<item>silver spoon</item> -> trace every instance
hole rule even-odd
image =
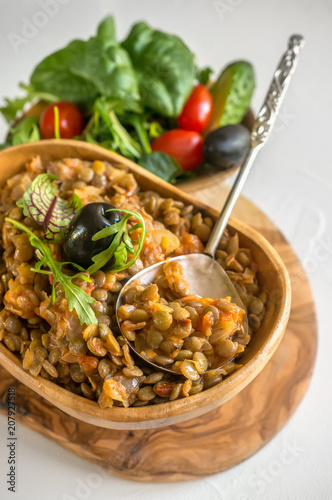
[[[168,259],[169,262],[175,261],[181,263],[192,294],[215,299],[230,296],[232,301],[244,309],[243,304],[227,274],[214,258],[217,247],[225,229],[232,211],[244,185],[257,154],[267,141],[277,116],[281,104],[297,64],[300,49],[304,47],[304,38],[300,35],[292,35],[289,40],[288,49],[283,55],[275,72],[263,105],[255,120],[251,134],[251,145],[222,210],[215,224],[203,254],[198,253],[178,256]],[[165,261],[147,267],[133,276],[126,284],[120,293],[116,305],[116,312],[123,303],[123,292],[132,281],[138,279],[144,284],[152,283],[160,273]],[[174,374],[173,370],[146,360],[135,349],[134,345],[128,341],[129,346],[136,354],[155,368]],[[248,327],[246,319],[243,325],[246,334]],[[117,316],[119,329],[121,325]]]

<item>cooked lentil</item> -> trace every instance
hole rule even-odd
[[[132,331],[135,348],[145,359],[172,369],[190,380],[196,380],[208,370],[222,366],[244,352],[245,346],[242,340],[246,335],[242,328],[242,323],[245,317],[245,311],[236,305],[231,303],[229,298],[215,300],[188,295],[189,285],[185,279],[183,269],[179,263],[166,261],[163,267],[162,273],[155,281],[163,285],[152,297],[147,293],[153,285],[143,285],[139,280],[135,280],[124,288],[123,295],[135,300],[133,304],[122,304],[118,311],[119,318],[122,323],[120,327],[122,333],[128,338],[128,332]],[[175,295],[177,300],[169,302],[162,297],[172,291]],[[188,395],[191,388],[183,390],[184,396]],[[185,308],[188,301],[192,304],[189,311]],[[165,281],[169,288],[165,290]],[[237,341],[231,339],[236,335]],[[194,318],[194,324],[191,320],[190,316]],[[261,303],[260,299],[254,299]]]
[[[218,326],[218,314],[229,311],[230,303],[224,300],[214,303],[202,303],[195,297],[185,303],[180,301],[189,293],[183,276],[172,281],[172,270],[160,281],[138,290],[129,290],[126,296],[127,303],[135,307],[123,311],[125,328],[121,335],[117,328],[114,305],[125,280],[147,266],[176,255],[203,251],[213,225],[212,219],[197,211],[193,207],[151,191],[141,191],[133,175],[122,166],[99,161],[91,162],[70,158],[43,165],[39,157],[35,157],[28,163],[23,171],[9,179],[0,192],[1,247],[3,254],[3,263],[0,267],[0,340],[21,359],[23,368],[35,376],[40,375],[76,394],[98,402],[101,407],[159,404],[196,394],[215,385],[241,366],[238,361],[253,332],[258,331],[269,299],[259,285],[256,265],[249,250],[242,247],[237,234],[231,234],[226,230],[219,244],[216,259],[229,275],[249,312],[249,333],[245,335],[239,330],[232,335],[224,337]],[[70,312],[61,286],[56,286],[56,303],[49,309],[51,287],[47,276],[36,275],[31,269],[36,262],[35,252],[25,235],[3,220],[8,216],[25,224],[43,238],[43,230],[31,218],[23,216],[22,209],[15,205],[36,176],[45,172],[59,176],[60,197],[68,198],[75,192],[85,204],[104,201],[117,207],[140,212],[144,218],[148,232],[139,259],[126,272],[118,273],[99,271],[92,276],[89,291],[96,300],[92,305],[100,325],[81,326],[74,311]],[[153,320],[153,325],[146,334],[143,347],[155,353],[159,363],[165,366],[171,363],[177,367],[179,374],[174,376],[153,370],[140,360],[134,360],[130,354],[124,336],[139,343],[143,324],[152,320],[144,304],[155,302],[158,295],[164,306]],[[61,246],[57,250],[56,259],[62,259]],[[143,303],[138,309],[134,305],[138,299]],[[83,287],[83,280],[77,280],[77,285]],[[218,366],[221,358],[224,364]]]

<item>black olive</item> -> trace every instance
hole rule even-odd
[[[212,166],[218,169],[225,170],[234,166],[240,165],[244,159],[250,147],[250,133],[248,129],[242,125],[229,125],[218,128],[207,135],[204,142],[202,151],[205,159]]]
[[[86,269],[92,264],[92,257],[108,248],[112,241],[115,235],[110,236],[93,242],[92,238],[97,232],[118,222],[122,219],[121,213],[118,211],[107,212],[105,211],[116,208],[108,203],[91,203],[86,205],[75,215],[72,221],[67,235],[64,241],[63,247],[65,254],[69,261],[76,263]]]

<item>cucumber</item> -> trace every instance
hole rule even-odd
[[[206,134],[219,127],[231,124],[237,124],[241,122],[249,107],[251,99],[255,86],[255,75],[252,65],[246,61],[236,61],[225,68],[222,72],[219,77],[210,90],[213,98],[213,113],[209,124],[205,132]]]

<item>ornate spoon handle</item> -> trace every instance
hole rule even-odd
[[[234,206],[241,192],[250,170],[258,152],[265,144],[274,124],[281,104],[297,64],[300,49],[304,46],[304,38],[300,35],[292,35],[289,40],[288,48],[282,57],[274,75],[263,105],[255,120],[251,134],[251,147],[241,167],[237,177],[212,232],[205,249],[205,253],[213,257],[217,248],[218,244],[225,229]]]
[[[285,95],[290,82],[291,77],[294,72],[297,65],[299,53],[300,49],[304,46],[304,38],[300,35],[294,35],[289,38],[288,49],[284,54],[274,74],[274,76],[262,107],[256,118],[251,135],[251,144],[252,148],[264,145],[271,131],[277,116],[281,104]]]

